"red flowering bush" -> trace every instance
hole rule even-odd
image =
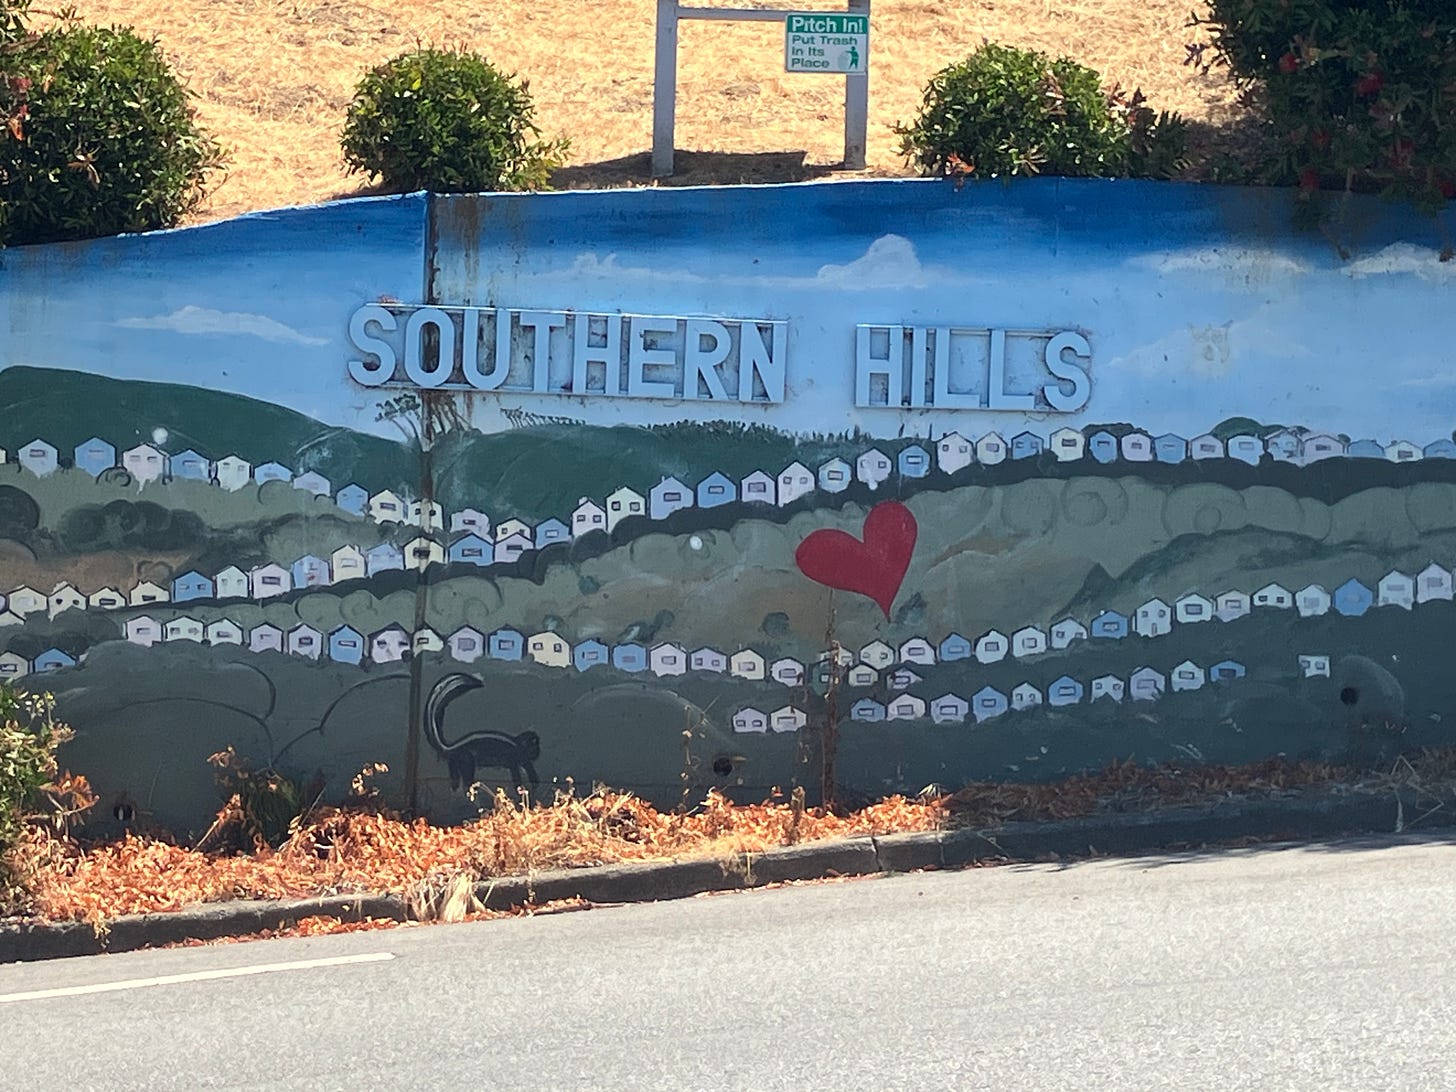
[[[1429,211],[1439,210],[1456,195],[1456,3],[1451,0],[1211,0],[1208,20],[1215,51],[1247,90],[1257,89],[1281,154],[1271,170],[1275,180],[1294,183],[1313,210],[1321,190],[1375,191],[1414,200]]]

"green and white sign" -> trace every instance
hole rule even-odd
[[[786,71],[793,73],[867,74],[868,70],[869,15],[822,12],[789,13],[786,17],[785,62]]]

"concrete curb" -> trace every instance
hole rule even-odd
[[[992,860],[1037,860],[1111,855],[1128,856],[1175,848],[1256,839],[1266,841],[1313,841],[1339,835],[1398,831],[1403,813],[1398,793],[1240,801],[1143,813],[1087,817],[1059,822],[1022,822],[991,828],[865,837],[811,843],[725,861],[711,859],[594,867],[496,879],[477,884],[476,897],[491,910],[577,897],[593,903],[630,903],[682,898],[707,892],[747,889],[783,881],[893,874],[925,869],[957,868]],[[87,924],[30,922],[0,925],[0,964],[134,950],[190,940],[205,940],[288,927],[309,916],[330,915],[348,922],[380,917],[405,922],[410,916],[404,898],[393,895],[352,895],[288,901],[242,900],[207,905],[170,913],[115,918],[101,937]],[[1421,831],[1456,826],[1456,812],[1426,816]]]

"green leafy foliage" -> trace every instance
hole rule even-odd
[[[964,60],[937,72],[925,89],[920,115],[911,125],[897,127],[903,155],[928,175],[994,177],[1037,174],[1092,177],[1131,176],[1165,177],[1182,168],[1186,143],[1185,125],[1176,114],[1156,113],[1145,105],[1142,95],[1103,90],[1098,72],[1064,57],[1053,60],[1044,53],[987,43]]]
[[[23,850],[26,833],[38,823],[48,822],[62,830],[67,820],[94,803],[84,779],[60,775],[56,750],[73,735],[69,727],[55,719],[53,698],[47,694],[29,694],[18,691],[11,682],[0,682],[0,914],[24,905],[24,882],[27,866]]]
[[[503,74],[481,56],[472,52],[423,48],[397,57],[365,74],[348,110],[342,141],[343,156],[351,172],[362,171],[379,178],[387,191],[400,192],[424,189],[445,193],[545,188],[551,172],[564,161],[567,141],[541,141],[527,83]]]
[[[1449,0],[1212,0],[1206,20],[1215,53],[1262,109],[1277,151],[1266,172],[1268,181],[1297,185],[1310,210],[1317,215],[1322,190],[1376,191],[1413,201],[1433,212],[1456,197],[1456,5]]]
[[[197,127],[187,92],[165,62],[159,46],[124,28],[101,28],[64,23],[37,34],[19,34],[0,46],[4,77],[0,84],[0,185],[5,197],[0,215],[0,244],[20,244],[84,238],[170,227],[200,202],[206,175],[221,165],[220,148]]]

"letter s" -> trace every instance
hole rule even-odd
[[[394,332],[397,328],[397,318],[389,311],[379,304],[369,304],[360,307],[350,318],[349,337],[353,345],[365,358],[348,361],[348,370],[352,379],[364,386],[382,386],[392,378],[396,366],[397,358],[394,348],[389,342],[369,334],[367,328],[373,322],[385,333]],[[369,356],[377,357],[377,363],[370,363]]]
[[[1086,367],[1063,359],[1063,354],[1068,351],[1090,364],[1092,348],[1086,338],[1075,332],[1065,331],[1054,336],[1046,345],[1044,357],[1047,368],[1054,377],[1072,384],[1072,391],[1065,394],[1060,383],[1049,383],[1044,386],[1043,394],[1053,411],[1067,413],[1075,412],[1085,406],[1090,396],[1090,379]]]

